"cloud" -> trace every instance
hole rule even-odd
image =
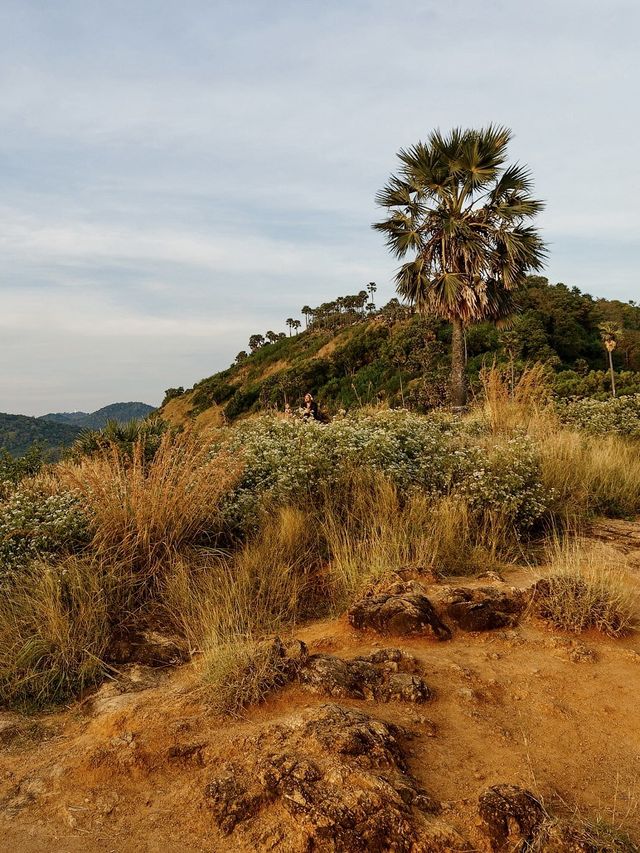
[[[394,168],[397,148],[424,137],[431,128],[501,121],[514,128],[513,157],[529,164],[547,208],[539,223],[551,245],[549,275],[597,294],[636,298],[640,173],[633,167],[639,120],[634,110],[639,62],[635,44],[640,12],[633,0],[509,3],[505,0],[434,2],[363,0],[314,4],[294,0],[178,3],[74,0],[49,5],[31,0],[5,0],[0,11],[0,177],[4,189],[0,207],[0,359],[12,367],[0,376],[0,407],[16,410],[90,406],[84,399],[106,403],[128,391],[147,399],[170,384],[187,384],[228,364],[251,332],[278,327],[305,302],[317,303],[376,279],[381,300],[390,297],[395,264],[369,226],[376,215],[374,194]],[[38,384],[38,366],[55,363],[55,377]]]

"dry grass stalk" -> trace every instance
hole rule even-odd
[[[566,541],[556,541],[551,550],[550,575],[539,583],[536,595],[536,606],[541,616],[560,629],[578,633],[592,628],[613,637],[624,635],[637,627],[640,608],[637,586],[633,582],[623,554],[605,544],[573,539]]]
[[[142,580],[160,573],[165,562],[203,536],[214,533],[217,525],[220,500],[233,484],[241,470],[241,462],[225,454],[212,455],[204,442],[195,434],[185,433],[176,437],[164,435],[158,450],[151,461],[145,461],[142,444],[137,444],[131,459],[113,444],[102,453],[83,460],[80,464],[60,466],[59,476],[62,481],[82,494],[93,524],[93,547],[98,554],[129,563],[139,572]]]

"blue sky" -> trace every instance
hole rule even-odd
[[[370,224],[378,215],[372,198],[394,169],[397,149],[425,137],[433,127],[478,126],[496,120],[513,128],[512,157],[530,165],[547,208],[539,223],[551,248],[547,276],[595,294],[627,300],[639,298],[640,170],[637,164],[640,5],[634,0],[539,0],[535,3],[503,0],[288,2],[121,0],[0,0],[0,411],[40,414],[52,410],[92,409],[120,399],[158,403],[166,387],[190,384],[228,365],[254,331],[284,330],[284,320],[306,303],[313,305],[376,280],[381,301],[394,294],[391,282],[395,266]]]

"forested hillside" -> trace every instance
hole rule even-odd
[[[121,424],[134,420],[144,418],[154,410],[153,406],[140,402],[121,402],[108,405],[90,413],[78,411],[74,412],[49,413],[41,416],[42,420],[60,423],[64,423],[89,429],[102,429],[110,419]]]
[[[240,351],[231,367],[197,383],[190,389],[168,389],[162,411],[166,419],[176,423],[189,416],[215,421],[230,419],[263,408],[296,405],[306,391],[312,391],[327,412],[379,401],[424,410],[447,403],[451,332],[449,324],[435,318],[417,315],[394,299],[379,309],[374,305],[375,284],[357,294],[344,296],[315,308],[303,306],[306,330],[292,334],[302,323],[288,318],[289,335],[269,331],[252,335],[247,350]],[[558,396],[590,396],[605,398],[610,394],[607,351],[603,343],[602,324],[608,324],[615,334],[616,344],[613,357],[618,395],[640,392],[640,305],[596,298],[560,283],[551,286],[546,278],[530,276],[518,297],[519,312],[507,327],[500,329],[491,323],[480,323],[466,328],[467,373],[472,389],[477,387],[481,367],[496,360],[518,371],[527,363],[542,361],[548,366]]]
[[[0,449],[4,449],[15,456],[21,456],[35,443],[39,444],[46,450],[52,451],[55,455],[61,448],[70,446],[81,433],[81,429],[75,425],[53,423],[33,417],[0,413]]]

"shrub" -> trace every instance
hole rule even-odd
[[[68,454],[69,458],[75,461],[79,461],[85,456],[99,455],[115,446],[121,454],[131,457],[136,448],[141,449],[146,460],[151,459],[159,447],[163,436],[168,428],[166,422],[159,418],[152,418],[143,420],[133,420],[125,424],[110,419],[102,430],[85,430],[74,443]]]
[[[489,447],[468,433],[460,422],[436,415],[426,417],[403,411],[387,411],[334,421],[328,425],[265,417],[244,423],[219,433],[218,444],[233,453],[241,452],[245,463],[243,474],[226,504],[226,516],[230,523],[242,529],[254,523],[261,501],[267,498],[277,505],[314,503],[322,489],[338,488],[340,481],[349,470],[356,469],[381,473],[405,495],[414,490],[433,496],[460,493],[477,506],[500,508],[519,526],[529,527],[539,519],[546,508],[539,480],[540,474],[535,447],[526,436],[517,436],[506,443],[500,441]]]
[[[617,551],[603,545],[588,544],[575,540],[568,543],[556,544],[552,553],[551,574],[537,584],[535,602],[539,614],[558,628],[576,633],[594,628],[610,636],[616,637],[629,632],[636,626],[638,617],[638,597],[631,585],[628,573],[624,571],[624,557]]]
[[[208,649],[204,656],[202,678],[210,705],[216,713],[234,716],[239,716],[244,708],[260,703],[275,689],[288,681],[290,677],[290,662],[278,655],[276,644],[267,640],[260,642],[242,638],[225,642]]]
[[[558,401],[557,409],[561,422],[589,433],[600,435],[609,435],[613,433],[640,439],[640,393],[633,395],[610,398],[604,401],[587,398],[564,401]]]
[[[61,702],[99,680],[104,672],[102,658],[110,637],[110,619],[125,605],[128,586],[126,575],[116,566],[89,559],[70,557],[54,566],[36,562],[28,566],[12,584],[6,595],[0,597],[0,701],[13,704],[41,706],[53,702]]]
[[[92,545],[98,554],[132,566],[138,573],[141,581],[159,574],[165,561],[176,553],[215,535],[219,527],[219,502],[240,474],[241,462],[225,453],[212,455],[196,434],[185,433],[174,437],[167,433],[162,438],[155,454],[149,462],[146,458],[144,442],[137,442],[131,455],[114,444],[76,465],[60,466],[59,477],[79,492],[89,514],[92,534]]]
[[[89,520],[78,493],[74,491],[61,491],[51,494],[39,488],[37,484],[24,484],[16,488],[5,502],[0,505],[0,585],[7,581],[10,575],[23,568],[31,561],[39,557],[44,558],[76,550],[89,540]]]

